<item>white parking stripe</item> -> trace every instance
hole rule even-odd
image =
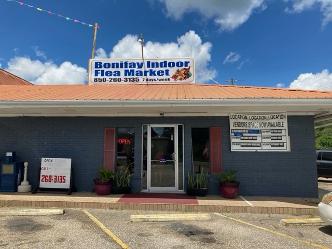
[[[282,233],[278,231],[263,227],[247,222],[240,219],[235,218],[219,213],[214,213],[214,214],[227,219],[253,227],[260,230],[268,232],[272,234],[277,235],[281,237],[287,238],[287,239],[296,241],[315,248],[324,249],[328,249],[329,247],[309,241],[304,240],[291,236],[287,234]]]
[[[240,195],[239,197],[249,205],[252,207],[254,206],[252,203],[247,200],[242,196]]]

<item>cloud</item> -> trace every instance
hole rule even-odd
[[[241,70],[245,64],[249,63],[251,61],[249,59],[245,59],[241,61],[237,67],[238,70]]]
[[[285,84],[283,83],[277,83],[276,86],[278,88],[284,88],[285,86]]]
[[[47,60],[47,57],[45,52],[41,50],[38,46],[33,46],[35,47],[32,47],[35,53],[36,57],[38,57],[44,60]]]
[[[332,91],[332,73],[328,72],[330,71],[326,69],[318,73],[303,73],[299,75],[297,79],[293,81],[290,85],[290,88],[304,89],[307,90],[327,90]]]
[[[99,48],[96,50],[95,57],[97,59],[103,59],[108,57],[106,52],[103,48]]]
[[[288,2],[292,2],[292,4],[291,8],[286,8],[286,12],[295,13],[300,13],[307,10],[314,8],[316,6],[320,6],[320,10],[323,14],[322,27],[326,26],[329,22],[332,22],[332,0],[287,0]]]
[[[69,61],[65,61],[59,65],[50,60],[46,60],[46,54],[37,47],[33,47],[35,55],[41,59],[32,59],[29,57],[16,55],[15,57],[9,60],[6,70],[36,84],[74,84],[87,82],[87,70]],[[178,38],[176,42],[162,43],[149,41],[144,44],[144,53],[146,58],[168,58],[193,57],[195,61],[196,80],[202,82],[212,80],[216,75],[216,71],[208,66],[211,60],[211,52],[212,44],[209,42],[203,42],[200,37],[193,31],[189,31]],[[96,58],[141,58],[141,44],[137,41],[138,37],[134,35],[126,35],[115,45],[109,54],[102,48],[96,49]]]
[[[86,69],[79,66],[68,61],[66,61],[59,65],[57,65],[51,61],[43,62],[39,60],[33,60],[28,57],[15,57],[9,60],[7,70],[12,73],[21,77],[31,82],[38,84],[70,84],[85,83],[87,80],[87,73]]]
[[[247,21],[254,11],[258,9],[262,10],[266,8],[266,5],[263,0],[238,0],[234,1],[226,0],[182,0],[158,0],[165,5],[166,11],[167,16],[176,20],[181,19],[184,14],[192,12],[197,12],[204,17],[209,19],[213,19],[216,24],[223,30],[230,31],[235,29]]]
[[[240,54],[239,54],[235,52],[230,52],[225,58],[223,62],[223,64],[229,64],[227,63],[231,64],[236,62],[240,60],[241,57]]]
[[[200,82],[209,81],[216,76],[216,71],[208,66],[211,60],[211,52],[212,44],[209,42],[202,42],[201,38],[193,31],[189,31],[178,38],[176,42],[162,43],[149,41],[144,44],[144,56],[147,58],[166,58],[189,57],[193,57],[195,61],[196,81]],[[126,35],[114,46],[112,51],[107,56],[107,52],[101,48],[97,49],[96,54],[97,58],[104,58],[108,57],[115,58],[141,58],[141,45],[137,40],[139,36],[133,35]]]

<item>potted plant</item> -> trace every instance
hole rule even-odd
[[[114,175],[114,185],[112,189],[112,192],[116,194],[126,194],[131,192],[130,183],[131,177],[132,175],[129,169],[129,167],[125,166],[120,166],[122,167],[117,167],[117,168]]]
[[[188,174],[188,182],[187,193],[188,195],[197,196],[206,196],[208,192],[208,174],[204,172],[204,170],[203,168],[200,172],[192,175],[190,174]]]
[[[111,193],[111,191],[112,181],[114,177],[114,173],[110,170],[104,167],[99,170],[99,177],[94,179],[94,185],[95,183],[94,189],[97,195],[107,195]]]
[[[226,170],[218,175],[219,180],[220,184],[219,189],[220,193],[223,197],[232,199],[237,197],[237,196],[239,192],[239,184],[240,184],[236,179],[236,171],[234,170]]]

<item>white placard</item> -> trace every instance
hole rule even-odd
[[[178,83],[187,82],[194,82],[195,78],[194,71],[195,73],[193,58],[181,58],[159,59],[149,59],[145,58],[144,60],[140,59],[118,59],[110,58],[108,59],[91,59],[89,66],[89,83],[93,84],[122,83],[163,83],[174,82]]]
[[[231,151],[287,151],[289,147],[288,134],[287,113],[235,113],[229,115],[230,129]]]
[[[51,188],[68,189],[70,188],[71,166],[71,159],[65,158],[42,158],[41,161],[40,182],[39,185],[40,188]]]

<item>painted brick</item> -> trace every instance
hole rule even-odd
[[[103,163],[104,128],[111,127],[134,127],[136,132],[135,137],[135,167],[132,185],[134,192],[139,192],[141,188],[141,169],[142,125],[151,123],[166,124],[175,123],[184,125],[184,154],[185,184],[187,180],[187,172],[191,170],[191,127],[222,127],[222,164],[224,169],[233,169],[237,170],[240,183],[240,194],[245,195],[276,196],[291,196],[317,198],[317,176],[315,160],[313,116],[288,116],[289,133],[291,141],[291,152],[230,152],[229,121],[227,117],[191,117],[127,118],[115,118],[53,117],[30,117],[0,118],[0,151],[2,155],[7,151],[16,151],[19,160],[25,160],[29,162],[29,180],[34,186],[38,184],[40,161],[41,157],[71,157],[74,170],[74,180],[78,191],[93,191],[93,180]],[[218,182],[212,174],[209,184],[209,190],[211,194],[218,194]]]

